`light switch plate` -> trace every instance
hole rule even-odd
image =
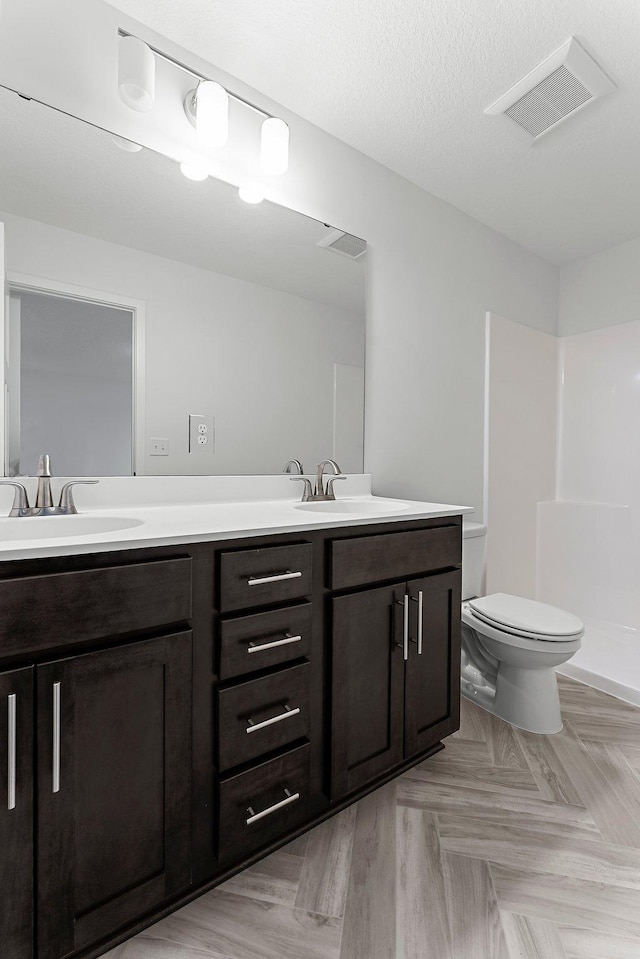
[[[169,456],[168,443],[169,443],[168,438],[151,437],[149,441],[150,447],[149,452],[151,456]]]
[[[189,452],[207,455],[213,453],[215,449],[215,419],[213,416],[201,414],[189,414]]]

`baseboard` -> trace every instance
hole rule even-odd
[[[633,705],[640,707],[640,691],[617,681],[572,664],[570,662],[556,669],[557,673],[585,684]]]

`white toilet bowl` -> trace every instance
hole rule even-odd
[[[555,672],[555,667],[569,660],[580,647],[584,628],[581,620],[564,610],[512,595],[500,593],[467,600],[462,603],[462,652],[461,689],[462,695],[515,726],[534,733],[549,734],[558,732],[563,728]]]

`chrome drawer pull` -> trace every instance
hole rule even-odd
[[[60,703],[61,683],[56,681],[53,685],[53,737],[52,760],[52,792],[57,794],[60,790],[60,741],[61,737],[60,714]]]
[[[260,577],[250,577],[247,581],[247,585],[250,586],[260,585],[283,581],[302,577],[302,571],[287,571],[283,573]]]
[[[423,645],[423,591],[418,591],[418,598],[412,596],[411,598],[413,602],[417,602],[418,606],[417,647],[418,655],[422,655]]]
[[[406,593],[403,600],[403,657],[406,662],[408,660],[409,652],[409,597]]]
[[[255,813],[252,807],[248,807],[249,818],[246,819],[246,824],[250,825],[288,805],[300,799],[300,793],[296,793],[292,794],[286,787],[284,791],[286,798],[262,811]]]
[[[16,694],[12,694],[8,696],[8,782],[7,792],[8,794],[7,807],[10,811],[16,807]]]
[[[409,650],[409,603],[410,599],[408,594],[405,594],[402,601],[397,600],[395,603],[403,608],[403,640],[402,644],[395,642],[395,646],[403,648],[403,657],[406,662],[408,660]]]
[[[248,724],[246,728],[246,733],[249,734],[277,723],[294,716],[300,714],[301,710],[297,707],[292,709],[288,706],[284,705],[284,712],[271,718],[255,724],[252,719],[248,719]]]
[[[287,633],[284,638],[260,644],[257,644],[253,641],[249,642],[247,649],[247,652],[251,654],[260,651],[270,649],[301,641],[303,637],[300,635],[293,636]]]

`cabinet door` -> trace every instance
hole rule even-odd
[[[33,696],[33,668],[27,668],[0,674],[0,899],[0,955],[12,959],[30,959],[33,954]]]
[[[185,632],[42,665],[37,670],[38,733],[38,959],[54,959],[85,947],[127,923],[190,883],[191,677],[191,632]]]
[[[402,598],[405,592],[403,584],[362,591],[333,599],[332,681],[332,750],[331,797],[335,798],[350,792],[383,773],[403,759],[403,619]]]
[[[426,750],[459,727],[461,574],[458,570],[409,582],[408,589],[410,600],[410,630],[409,657],[406,670],[405,710],[405,758]]]

